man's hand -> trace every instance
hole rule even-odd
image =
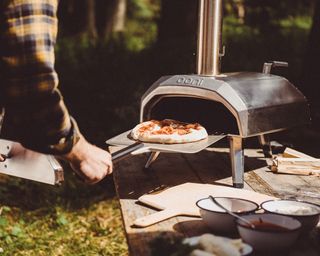
[[[67,154],[62,156],[62,159],[70,163],[72,168],[86,183],[91,184],[97,183],[101,180],[107,175],[112,173],[113,169],[112,161],[111,156],[108,152],[97,147],[87,142],[85,138],[81,135],[80,140],[76,143],[71,152]]]

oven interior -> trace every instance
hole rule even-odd
[[[230,134],[239,135],[239,131],[236,119],[232,114],[222,103],[210,100],[188,97],[164,97],[153,106],[149,118],[158,120],[167,119],[173,119],[178,120],[183,122],[194,123],[199,123],[207,129],[208,134]]]

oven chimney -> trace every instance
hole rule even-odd
[[[199,8],[198,31],[198,36],[197,59],[197,74],[205,76],[216,76],[220,74],[220,62],[219,64],[222,30],[222,0],[199,0]]]

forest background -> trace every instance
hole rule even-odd
[[[196,57],[198,0],[60,0],[59,11],[59,33],[56,48],[56,68],[59,75],[61,89],[68,107],[77,120],[82,131],[92,143],[105,147],[105,140],[131,128],[138,122],[140,98],[150,85],[163,75],[195,73]],[[66,180],[61,187],[53,187],[29,181],[5,176],[1,177],[0,196],[0,254],[7,255],[127,255],[128,251],[123,232],[120,214],[111,176],[95,186],[88,186],[79,182],[69,169],[65,167]],[[302,129],[289,132],[279,139],[316,156],[320,153],[317,144],[320,138],[320,67],[318,63],[320,58],[320,0],[224,0],[223,43],[227,49],[221,66],[222,72],[245,71],[261,72],[264,62],[272,60],[288,61],[289,65],[287,69],[275,70],[275,73],[286,77],[305,94],[310,104],[312,123]]]

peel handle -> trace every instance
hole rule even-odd
[[[141,217],[135,220],[133,224],[134,227],[146,227],[157,223],[168,219],[179,215],[180,213],[180,211],[176,209],[164,209],[143,217]]]
[[[131,154],[133,152],[139,149],[144,147],[144,144],[140,142],[137,142],[124,148],[118,151],[111,154],[112,160],[114,162],[121,160],[125,158]]]

